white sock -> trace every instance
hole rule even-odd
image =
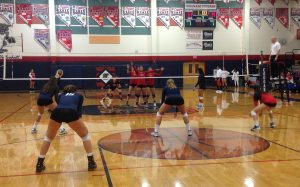
[[[38,124],[36,121],[35,123],[34,123],[32,128],[36,129]]]
[[[189,124],[186,124],[186,128],[189,132],[191,129],[191,128]]]
[[[158,133],[159,131],[160,125],[157,125],[156,123],[154,131]]]
[[[64,126],[62,122],[60,128],[61,130],[64,129]]]
[[[93,156],[93,153],[87,153],[87,155],[88,157]]]
[[[45,158],[45,155],[39,155],[38,158]]]
[[[255,120],[254,122],[255,126],[259,126],[259,124],[258,120]]]

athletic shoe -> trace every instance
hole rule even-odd
[[[38,160],[36,166],[36,172],[39,173],[45,170],[46,167],[44,165],[44,158],[38,158]]]
[[[192,130],[187,130],[187,132],[188,136],[192,136]]]
[[[31,134],[36,134],[37,132],[37,128],[32,128],[31,130]]]
[[[255,125],[251,130],[252,131],[256,131],[260,130],[260,126]]]
[[[155,109],[157,106],[157,105],[154,101],[153,106]]]
[[[154,132],[151,133],[152,136],[157,137],[159,136],[159,133],[154,131]]]
[[[68,133],[67,132],[65,128],[61,128],[59,132],[59,135],[63,135]]]
[[[276,126],[277,125],[273,122],[270,123],[270,128],[275,128]]]
[[[95,157],[91,156],[86,157],[88,158],[88,171],[92,171],[96,169],[97,167],[97,165],[95,161],[94,162],[94,158]]]

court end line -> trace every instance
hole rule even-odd
[[[98,145],[98,147],[100,154],[102,162],[106,177],[108,184],[109,187],[113,187],[112,181],[111,178],[108,167],[107,166],[106,162],[102,149],[100,145]]]

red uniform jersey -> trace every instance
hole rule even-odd
[[[34,80],[36,77],[34,72],[30,72],[29,74],[30,80]]]
[[[160,73],[156,73],[155,70],[148,70],[146,73],[146,77],[154,77],[159,76],[162,74]],[[153,78],[147,78],[146,81],[147,85],[150,86],[154,86],[155,82],[155,79]]]
[[[146,81],[145,78],[141,78],[137,79],[137,85],[142,85],[142,86],[146,85]],[[137,73],[137,77],[145,77],[146,75],[147,74],[143,71],[138,71]]]
[[[133,78],[138,76],[137,75],[136,71],[134,67],[131,67],[130,70],[129,74],[131,78],[130,79],[129,84],[132,85],[136,85],[137,83],[137,79],[135,79]]]
[[[277,101],[275,97],[268,93],[262,93],[260,97],[260,99],[255,99],[254,97],[254,103],[256,106],[259,100],[260,102],[265,104],[266,105],[271,107],[275,107],[277,103]]]

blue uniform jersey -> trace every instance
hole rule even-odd
[[[77,93],[64,93],[60,95],[59,94],[58,100],[58,104],[57,109],[71,109],[77,111],[79,116],[81,117],[82,113],[83,96],[81,94]]]
[[[164,87],[163,91],[162,92],[161,102],[164,103],[166,98],[169,97],[173,97],[171,96],[176,97],[182,96],[180,94],[180,92],[179,88],[174,88]]]
[[[42,90],[41,90],[39,95],[38,98],[41,99],[45,99],[52,100],[53,95],[55,98],[56,103],[57,101],[59,89],[57,85],[56,87],[51,89],[46,92]]]

